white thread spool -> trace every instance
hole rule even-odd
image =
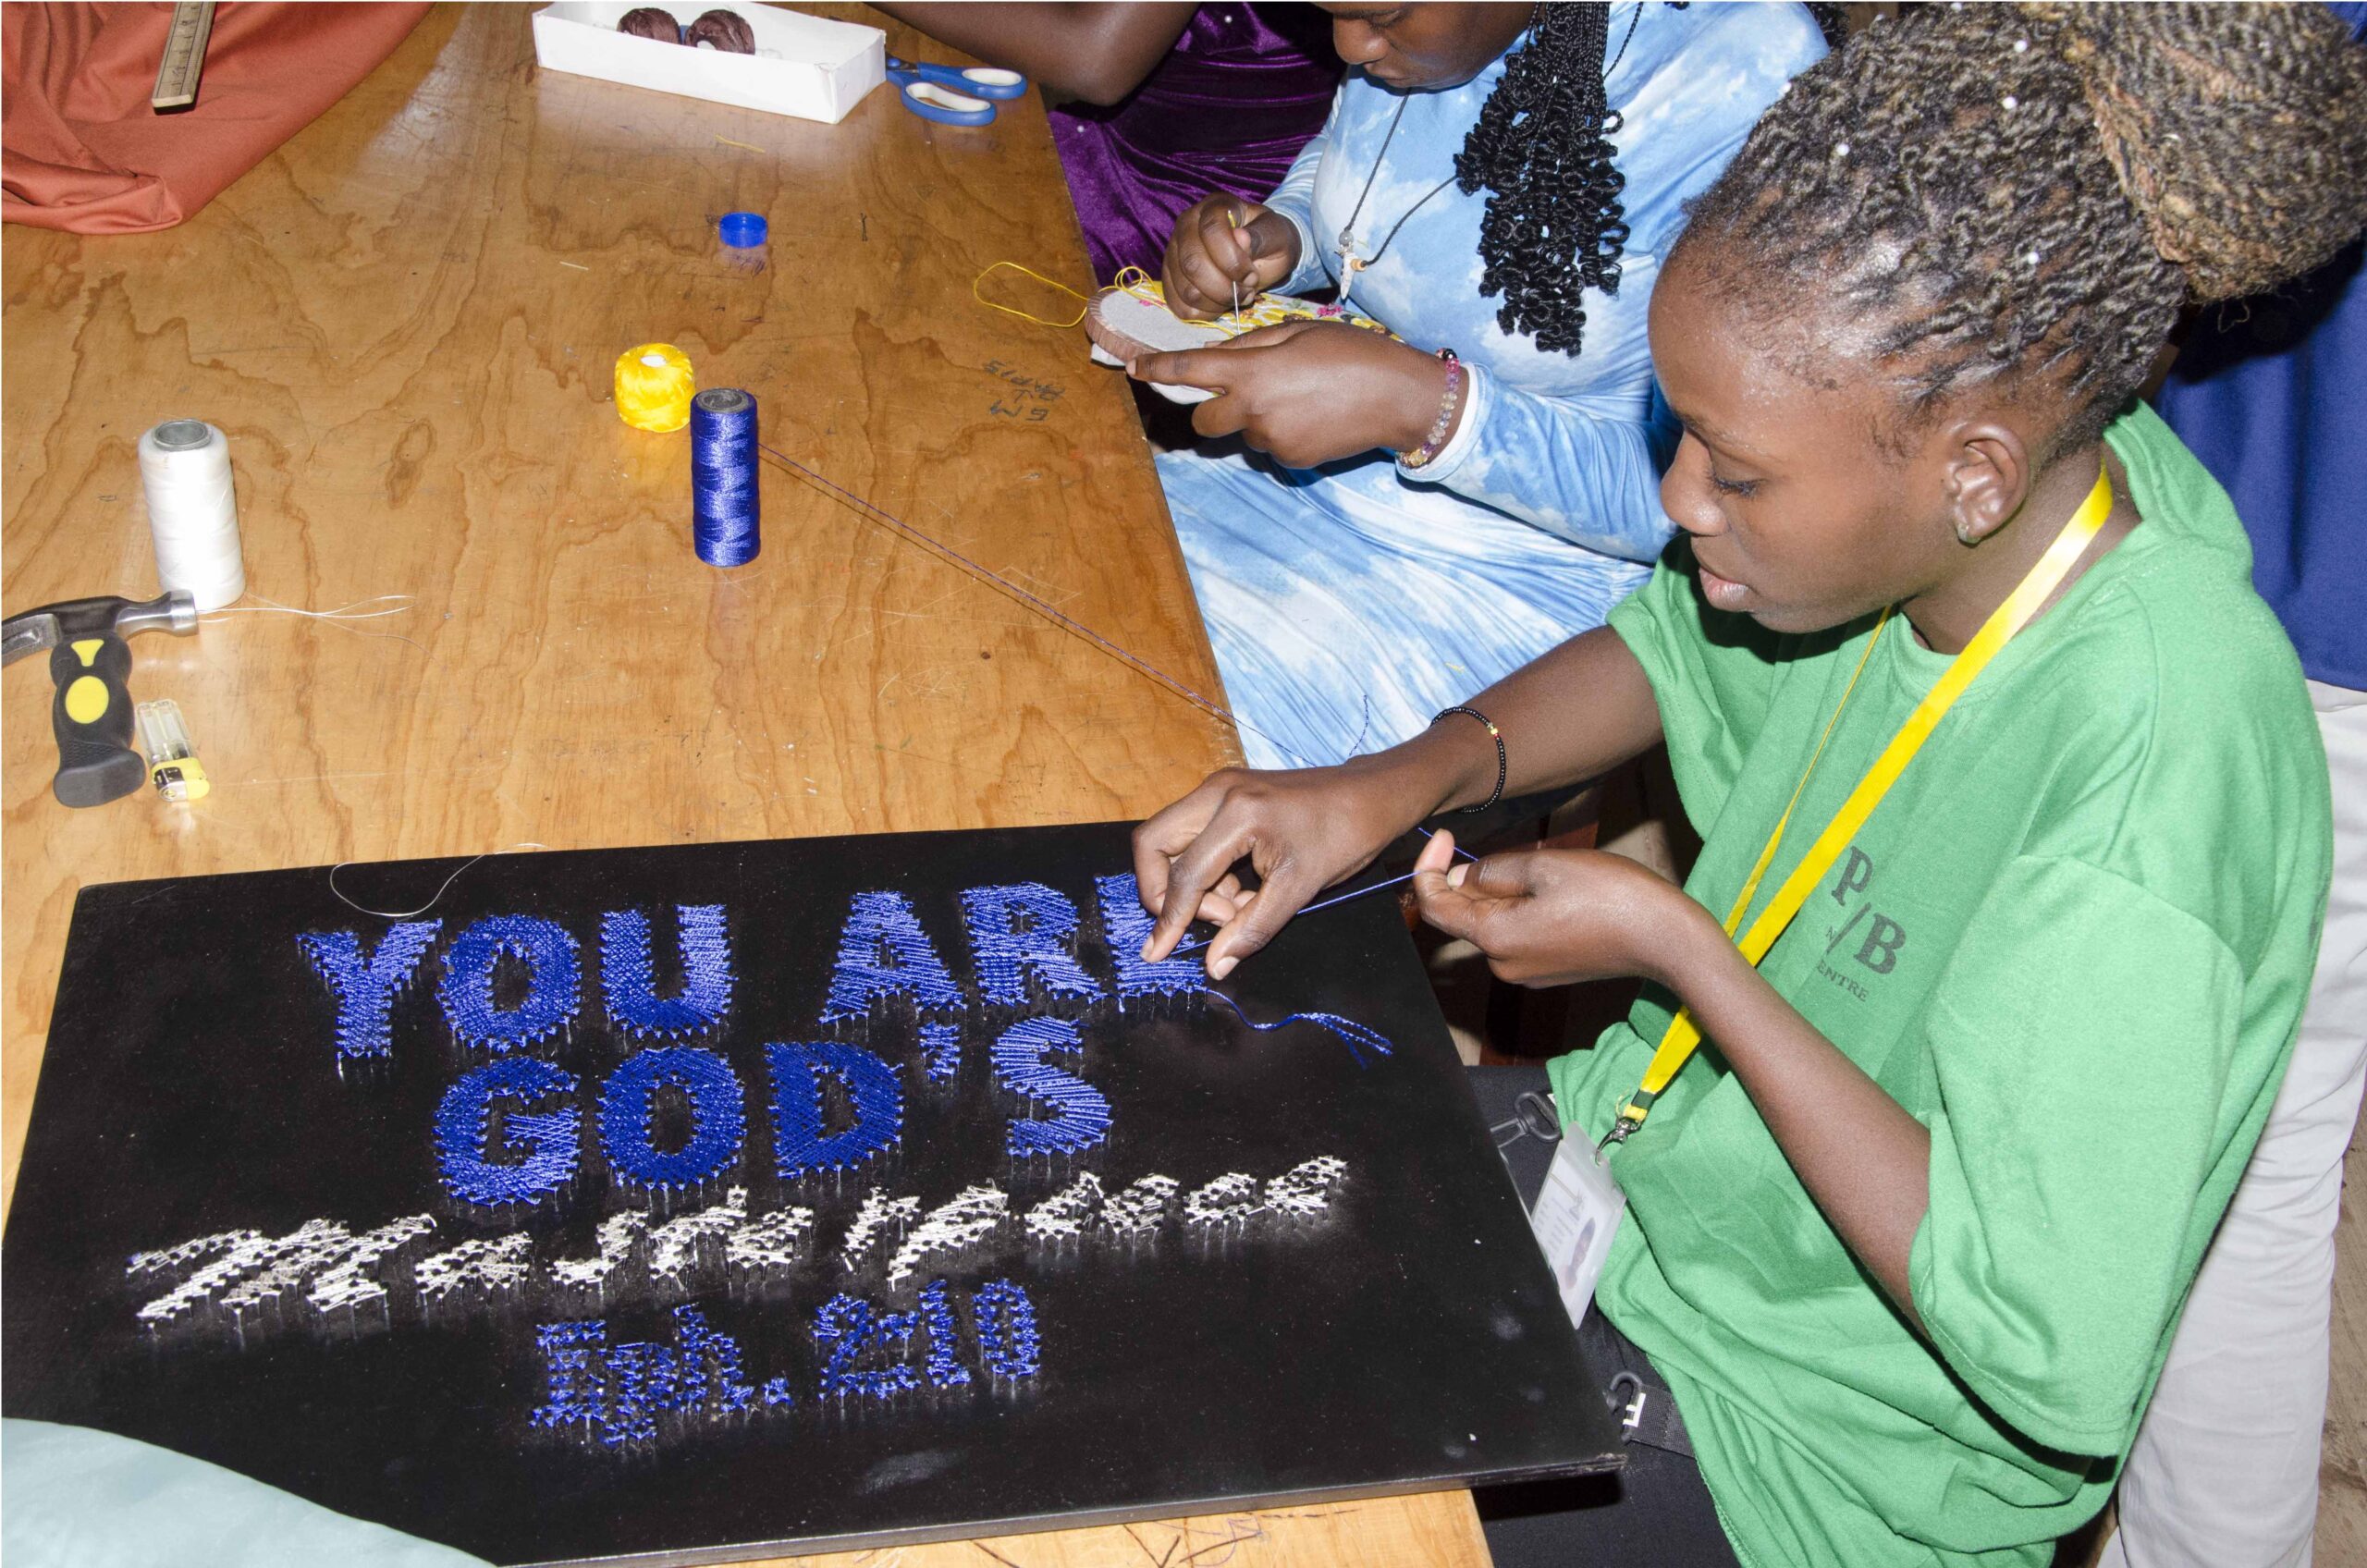
[[[232,473],[226,435],[207,422],[179,418],[157,424],[140,438],[138,453],[161,588],[189,590],[200,613],[219,609],[244,595],[245,584]]]

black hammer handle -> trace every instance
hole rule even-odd
[[[111,633],[64,641],[52,651],[50,665],[55,689],[52,721],[61,760],[53,788],[57,800],[68,807],[95,806],[137,790],[148,778],[144,761],[130,746],[135,717],[127,687],[132,656],[124,640]]]

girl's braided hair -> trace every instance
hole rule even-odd
[[[2324,261],[2367,221],[2367,55],[2334,15],[2317,4],[2031,4],[1934,7],[1900,22],[1881,21],[1795,80],[1696,208],[1676,253],[1712,257],[1720,283],[1744,291],[1774,285],[1787,306],[1809,302],[1869,330],[1877,360],[1896,361],[1911,410],[1921,414],[1964,386],[2051,379],[2070,410],[2055,449],[2091,442],[2143,384],[2182,307],[2266,289]]]
[[[1458,187],[1466,195],[1489,190],[1480,229],[1481,296],[1503,298],[1497,323],[1507,333],[1531,332],[1539,349],[1579,354],[1586,318],[1581,297],[1588,287],[1615,296],[1627,231],[1620,199],[1625,178],[1615,167],[1604,91],[1607,3],[1540,5],[1529,43],[1511,55],[1454,163]]]

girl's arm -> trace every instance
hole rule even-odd
[[[1165,957],[1196,916],[1223,926],[1206,949],[1208,971],[1220,978],[1261,946],[1321,889],[1357,871],[1417,824],[1443,810],[1485,802],[1498,784],[1498,752],[1487,729],[1467,716],[1452,715],[1396,747],[1331,767],[1280,772],[1224,769],[1136,828],[1133,844],[1136,876],[1146,906],[1159,914],[1144,956]],[[1505,797],[1591,779],[1645,751],[1661,738],[1660,714],[1643,667],[1615,631],[1602,627],[1570,640],[1470,700],[1504,735]],[[1232,867],[1246,857],[1256,870],[1260,887],[1245,894]]]
[[[1877,1277],[1900,1312],[1922,1330],[1909,1280],[1909,1254],[1929,1206],[1929,1132],[1815,1028],[1746,961],[1712,914],[1675,887],[1632,861],[1600,851],[1532,851],[1452,868],[1452,840],[1442,834],[1424,850],[1414,884],[1427,922],[1481,947],[1498,977],[1530,986],[1620,975],[1650,978],[1677,995],[1736,1074],[1800,1180],[1853,1254]]]
[[[929,36],[994,66],[1018,70],[1062,96],[1106,106],[1120,103],[1142,84],[1175,45],[1197,7],[1192,1],[1124,4],[1087,0],[1073,4],[947,3],[883,3],[876,8]]]
[[[1876,1276],[1902,1315],[1922,1331],[1909,1280],[1909,1253],[1929,1207],[1930,1133],[1808,1021],[1749,964],[1709,912],[1679,892],[1676,896],[1689,913],[1657,979],[1678,996],[1737,1075],[1797,1176],[1853,1254]]]
[[[1431,464],[1400,471],[1410,480],[1438,484],[1600,553],[1637,562],[1656,561],[1674,530],[1659,503],[1660,472],[1674,450],[1677,432],[1656,404],[1628,411],[1589,407],[1585,399],[1544,397],[1508,386],[1476,364],[1466,364],[1467,384],[1453,435]],[[1605,363],[1591,374],[1594,386],[1650,387],[1650,365],[1639,349],[1631,355],[1604,354],[1606,361],[1630,357],[1634,362],[1624,374],[1615,363]]]

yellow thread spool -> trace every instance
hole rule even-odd
[[[697,387],[691,361],[680,349],[667,343],[649,343],[627,350],[615,361],[614,398],[620,419],[634,429],[661,433],[681,430],[689,421],[692,398]]]

